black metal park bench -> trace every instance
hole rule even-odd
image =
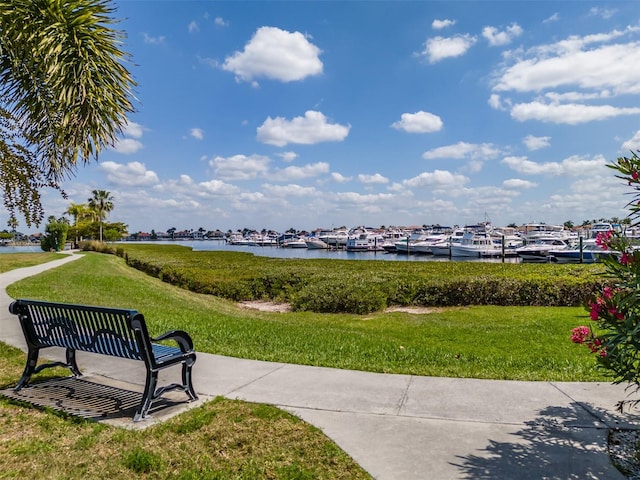
[[[196,356],[190,336],[184,331],[174,330],[155,338],[150,337],[142,314],[134,310],[55,303],[20,299],[11,303],[9,311],[18,316],[28,347],[27,363],[21,379],[13,390],[17,391],[28,386],[31,376],[48,367],[61,366],[69,368],[75,377],[81,375],[76,360],[76,350],[141,361],[146,364],[146,381],[142,399],[132,419],[137,422],[146,418],[153,401],[167,391],[178,389],[184,391],[191,401],[198,399],[192,384],[192,370]],[[182,384],[175,383],[158,388],[158,371],[175,365],[182,365]],[[66,349],[66,362],[53,362],[37,365],[40,350],[49,347],[61,347]],[[178,346],[160,344],[162,340],[173,340]]]

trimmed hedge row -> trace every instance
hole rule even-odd
[[[351,313],[364,314],[382,310],[388,306],[431,306],[435,307],[471,305],[533,306],[580,306],[607,283],[600,265],[549,265],[474,263],[468,262],[399,262],[275,259],[234,252],[193,252],[185,247],[128,245],[121,252],[129,265],[167,282],[195,292],[214,295],[235,301],[264,300],[289,302],[294,310],[330,313]]]

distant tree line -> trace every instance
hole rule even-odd
[[[80,204],[72,203],[64,213],[73,219],[73,223],[65,216],[58,217],[49,216],[45,228],[45,233],[41,239],[41,248],[46,251],[62,249],[66,242],[67,238],[73,238],[76,245],[81,241],[91,239],[101,241],[117,241],[127,234],[127,225],[121,222],[105,222],[107,216],[114,208],[113,197],[110,192],[103,190],[93,190],[92,197],[88,199],[86,203]]]

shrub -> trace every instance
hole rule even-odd
[[[549,265],[458,262],[399,262],[275,259],[237,252],[194,252],[184,246],[125,245],[125,258],[129,265],[164,281],[195,292],[219,296],[234,301],[244,301],[260,299],[293,303],[293,309],[323,312],[370,312],[383,309],[390,305],[416,305],[436,307],[466,305],[543,306],[580,306],[607,281],[598,275],[603,271],[601,265]]]
[[[100,253],[116,255],[116,248],[106,243],[95,240],[87,240],[79,243],[79,248],[83,251],[92,251]],[[124,249],[123,252],[124,255]]]
[[[306,310],[322,313],[345,313],[366,314],[385,309],[387,305],[387,297],[379,287],[365,284],[352,284],[333,281],[310,284],[295,294],[292,299],[292,309],[297,311]]]
[[[587,306],[593,324],[589,326],[580,326],[573,329],[571,340],[575,343],[585,344],[595,356],[600,366],[610,371],[616,383],[629,382],[638,390],[640,385],[640,252],[631,243],[630,239],[617,232],[610,231],[599,235],[596,241],[603,248],[612,252],[603,259],[607,276],[613,281],[593,297]],[[617,177],[622,179],[635,190],[634,198],[627,206],[631,209],[630,219],[635,220],[637,226],[640,215],[640,158],[634,153],[632,158],[618,158],[617,162],[609,166],[617,171]],[[618,403],[620,410],[627,404],[638,404],[640,400],[625,400]]]
[[[49,217],[47,225],[45,227],[45,233],[41,239],[41,249],[44,251],[59,251],[63,249],[65,245],[69,226],[65,219],[56,219],[52,216]]]

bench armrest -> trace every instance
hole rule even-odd
[[[188,333],[184,331],[180,330],[172,330],[161,335],[157,337],[150,339],[154,342],[165,340],[173,340],[177,342],[182,352],[190,352],[194,349],[192,340]]]

